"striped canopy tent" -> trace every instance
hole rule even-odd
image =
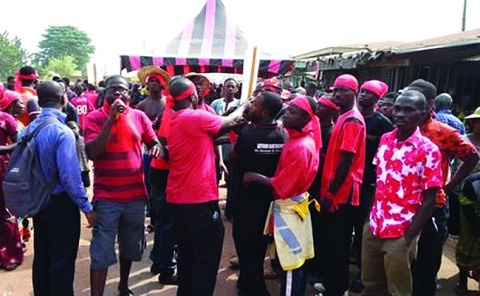
[[[121,70],[125,69],[129,72],[137,70],[144,66],[151,65],[159,66],[166,70],[170,75],[182,75],[190,72],[203,73],[227,73],[242,74],[245,55],[248,47],[248,42],[241,31],[227,18],[226,9],[221,0],[208,0],[202,10],[168,45],[164,56],[121,56]],[[294,60],[286,60],[268,59],[268,54],[261,53],[260,57],[258,77],[267,78],[284,74],[293,69]]]

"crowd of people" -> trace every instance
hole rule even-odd
[[[177,295],[213,295],[224,242],[224,230],[219,203],[219,183],[224,179],[227,195],[224,216],[233,223],[232,233],[237,256],[230,262],[239,268],[238,295],[270,295],[265,283],[265,257],[272,258],[269,270],[280,277],[282,295],[305,295],[308,279],[320,295],[344,296],[348,290],[365,295],[435,295],[444,244],[449,234],[459,235],[455,255],[460,275],[456,291],[457,295],[466,295],[468,278],[480,279],[480,107],[462,121],[452,114],[452,98],[446,93],[438,95],[434,84],[419,78],[398,92],[390,92],[387,83],[377,80],[359,81],[349,73],[338,76],[332,86],[321,91],[313,81],[296,88],[273,77],[259,82],[248,101],[239,100],[239,84],[231,77],[215,88],[205,76],[195,73],[172,77],[160,68],[148,65],[137,73],[144,90],[119,75],[109,76],[99,88],[85,81],[78,81],[72,85],[67,77],[40,82],[34,67],[24,66],[0,90],[0,180],[5,174],[10,154],[15,148],[15,144],[44,123],[36,137],[41,169],[48,180],[58,175],[58,182],[47,205],[35,217],[15,217],[8,211],[0,194],[0,268],[11,271],[22,264],[26,241],[30,236],[29,218],[33,219],[33,295],[74,295],[73,282],[80,235],[80,212],[84,213],[92,232],[90,247],[90,295],[104,295],[108,268],[118,262],[120,266],[119,295],[133,295],[128,282],[133,262],[140,261],[146,247],[145,222],[147,209],[155,240],[149,257],[152,262],[150,270],[162,285],[178,285]],[[353,263],[359,267],[360,273],[350,280],[349,265]],[[92,185],[93,197],[89,199],[86,189]]]

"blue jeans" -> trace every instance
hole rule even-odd
[[[150,199],[151,209],[154,214],[155,219],[154,222],[155,229],[154,236],[154,242],[152,250],[149,257],[151,261],[159,267],[161,275],[171,275],[174,273],[176,266],[175,254],[176,250],[176,241],[173,223],[167,207],[165,191],[169,171],[151,168],[150,171]]]
[[[144,225],[145,215],[145,200],[129,202],[96,201],[94,204],[94,210],[97,215],[96,225],[93,227],[90,247],[91,265],[91,270],[100,270],[105,269],[117,262],[115,247],[115,243],[118,235],[119,254],[123,258],[133,261],[140,261],[145,247],[145,229]]]

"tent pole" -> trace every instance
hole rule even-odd
[[[258,48],[256,45],[253,49],[253,55],[250,74],[248,88],[248,90],[247,94],[249,99],[252,94],[254,89],[255,84],[256,86],[256,81],[257,71],[258,71],[256,66],[258,62],[257,61]]]

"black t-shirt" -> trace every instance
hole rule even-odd
[[[375,167],[372,163],[374,157],[377,151],[382,135],[393,130],[393,125],[391,121],[385,116],[379,112],[375,112],[372,116],[368,118],[364,118],[366,126],[366,153],[364,175],[363,179],[362,186],[371,186],[376,183],[376,171]]]
[[[322,147],[320,151],[319,166],[317,173],[313,182],[308,191],[309,194],[314,197],[319,197],[321,188],[321,182],[323,169],[328,146],[330,140],[334,125],[333,124],[328,126],[321,126]]]
[[[284,144],[288,136],[283,128],[276,125],[255,125],[242,131],[239,135],[235,144],[234,149],[235,153],[239,156],[238,167],[238,184],[240,198],[244,197],[253,198],[257,198],[273,200],[273,190],[263,185],[257,183],[253,183],[247,188],[242,186],[243,173],[248,172],[255,172],[270,177],[274,175],[280,156]]]

